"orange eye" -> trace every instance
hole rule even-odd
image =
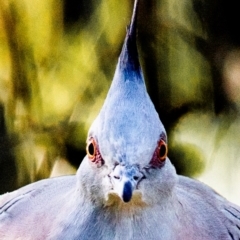
[[[96,143],[94,139],[90,139],[90,140],[87,145],[86,150],[88,156],[91,161],[94,161],[96,156]]]
[[[168,150],[167,144],[161,139],[158,144],[158,150],[157,154],[158,158],[161,162],[165,161],[167,156]]]
[[[105,163],[101,156],[96,140],[94,138],[90,138],[87,144],[86,150],[88,157],[91,162],[95,164],[95,166],[100,167]]]
[[[168,148],[166,142],[162,139],[160,139],[157,146],[150,162],[150,165],[155,168],[161,168],[165,162],[166,158],[167,158]]]

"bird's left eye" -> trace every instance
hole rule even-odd
[[[162,139],[160,139],[158,143],[157,147],[150,162],[150,165],[157,168],[161,167],[164,163],[167,157],[168,149],[166,142]]]
[[[158,153],[157,153],[159,161],[165,161],[165,158],[166,160],[168,150],[167,145],[164,140],[161,139],[158,144]]]

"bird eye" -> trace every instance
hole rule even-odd
[[[166,142],[162,139],[161,138],[158,142],[157,148],[156,148],[151,160],[149,164],[151,166],[155,168],[161,168],[163,165],[167,157],[168,149]]]
[[[158,144],[158,159],[162,162],[163,160],[164,162],[167,156],[168,150],[167,144],[161,139]]]
[[[98,168],[102,166],[105,162],[102,157],[98,148],[98,145],[95,139],[94,138],[90,138],[87,144],[86,150],[88,158],[91,162],[95,164]]]
[[[88,143],[86,148],[87,154],[90,160],[94,160],[96,155],[96,141],[95,143],[94,139],[90,139],[89,143]]]

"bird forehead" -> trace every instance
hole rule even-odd
[[[120,89],[108,98],[107,104],[105,104],[103,108],[101,113],[102,117],[102,121],[101,125],[108,127],[103,132],[107,133],[116,132],[117,136],[126,135],[132,135],[131,132],[134,132],[133,136],[137,136],[143,132],[148,132],[152,130],[160,127],[160,120],[158,115],[147,93],[141,84],[129,84],[128,87],[125,86],[124,89]],[[128,85],[126,81],[125,85]]]
[[[164,128],[154,107],[147,93],[145,86],[143,82],[133,82],[126,79],[124,82],[114,83],[110,90],[103,106],[96,120],[90,129],[89,134],[90,136],[94,136],[97,140],[101,154],[105,161],[113,161],[123,163],[129,163],[134,164],[138,162],[140,157],[143,164],[147,164],[155,149],[160,136],[163,131],[165,133]]]
[[[139,168],[138,164],[132,165],[126,165],[122,164],[124,165],[118,165],[115,169],[115,173],[119,174],[120,175],[124,175],[128,176],[131,175],[129,176],[136,174],[138,172]]]
[[[147,164],[156,146],[159,139],[161,132],[165,130],[163,129],[160,121],[158,115],[151,105],[143,105],[140,103],[135,106],[133,102],[129,103],[125,102],[124,106],[120,104],[116,106],[113,114],[104,113],[107,115],[103,119],[104,119],[99,126],[100,130],[98,136],[98,140],[101,153],[105,159],[109,158],[110,159],[122,163],[129,163],[134,164],[139,162],[139,157],[143,163],[145,158]]]

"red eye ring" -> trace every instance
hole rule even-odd
[[[97,142],[94,138],[90,138],[87,144],[86,149],[87,154],[88,158],[91,162],[95,164],[95,166],[100,167],[104,164],[104,161],[101,156],[100,151],[99,151]]]
[[[165,141],[161,139],[158,143],[157,154],[158,159],[160,162],[164,162],[166,160],[168,151],[168,147]]]
[[[91,138],[88,143],[86,147],[86,151],[88,156],[90,160],[94,162],[96,157],[96,143],[94,139],[92,138]]]
[[[149,165],[155,168],[161,168],[165,162],[166,158],[167,158],[168,148],[166,142],[161,138],[158,142],[158,144],[153,155],[151,160],[149,164],[151,164]]]

